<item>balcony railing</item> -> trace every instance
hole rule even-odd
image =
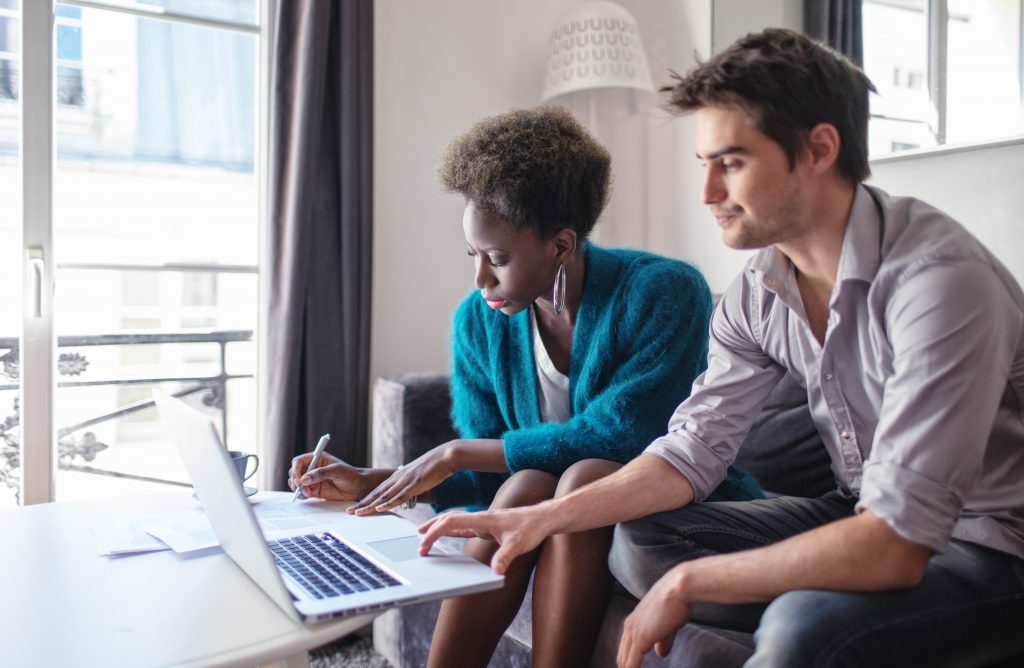
[[[57,388],[145,385],[174,382],[182,386],[172,395],[182,397],[201,393],[204,405],[219,409],[221,413],[220,425],[225,444],[229,443],[226,396],[228,380],[252,378],[253,374],[232,374],[227,372],[227,344],[252,341],[252,330],[233,330],[195,331],[181,332],[63,336],[58,338],[58,349],[87,347],[162,344],[219,344],[218,372],[214,375],[166,376],[143,378],[110,378],[94,380],[59,380]],[[89,428],[128,416],[153,406],[154,401],[147,399],[124,404],[112,411],[91,417],[76,423],[57,427],[59,469],[186,487],[187,483],[105,469],[91,464],[111,445],[101,442]],[[20,408],[15,398],[13,413],[0,421],[0,483],[14,489],[17,495],[20,485]],[[0,338],[0,376],[16,382],[19,377],[19,340],[15,338]],[[79,352],[59,353],[57,366],[59,376],[67,378],[79,376],[88,368],[89,360]],[[0,391],[18,389],[18,382],[0,383]]]

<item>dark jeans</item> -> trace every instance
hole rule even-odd
[[[875,593],[863,593],[802,590],[788,592],[766,605],[694,605],[693,621],[711,626],[754,632],[755,652],[745,667],[930,666],[982,666],[1024,652],[1024,560],[954,539],[943,554],[932,556],[922,582],[915,588]],[[641,598],[663,574],[682,561],[767,545],[836,520],[852,516],[855,500],[832,493],[814,499],[787,497],[757,501],[699,503],[617,526],[609,562],[614,575],[636,598]]]

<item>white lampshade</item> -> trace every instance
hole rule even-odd
[[[640,105],[653,100],[654,88],[642,40],[635,19],[627,10],[611,2],[596,1],[585,3],[560,18],[551,33],[549,53],[543,84],[542,101],[563,104],[571,109],[580,106],[579,92],[609,89],[601,105],[609,113],[634,113]],[[596,99],[590,98],[587,104],[594,105]]]

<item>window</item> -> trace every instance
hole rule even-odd
[[[0,436],[31,444],[20,453],[25,461],[51,448],[58,466],[52,493],[57,500],[145,491],[170,491],[187,480],[180,461],[149,400],[154,387],[177,393],[215,418],[231,448],[256,451],[256,340],[260,178],[259,91],[263,88],[260,49],[264,33],[258,0],[145,0],[128,4],[111,0],[67,0],[54,5],[52,86],[48,105],[56,130],[56,159],[40,164],[40,146],[21,148],[36,163],[32,178],[53,185],[48,192],[49,218],[30,215],[19,221],[28,236],[50,235],[53,257],[46,260],[55,275],[51,324],[57,340],[55,386],[48,396],[56,438],[23,436],[16,422],[18,408],[2,400],[19,390],[0,375],[0,425],[13,415],[15,424]],[[10,95],[0,75],[0,195],[18,181],[19,98],[38,100],[47,82],[18,80],[22,46],[31,43],[15,0],[0,0],[0,64],[9,63]],[[21,319],[21,250],[15,250],[11,317],[0,311],[0,340],[16,341]],[[16,502],[18,461],[0,439],[0,507]],[[3,222],[21,218],[0,215],[0,242],[11,238],[18,249],[16,229],[8,233]],[[50,32],[44,16],[36,11],[35,38]],[[6,214],[7,201],[0,197],[0,214]]]
[[[20,47],[19,40],[19,32],[18,7],[17,0],[0,0],[0,101],[13,101],[17,99],[18,81],[17,59]]]
[[[877,156],[901,149],[980,141],[1018,134],[1024,131],[1024,112],[1022,108],[1022,0],[863,0],[864,69],[879,90],[871,99],[870,154]]]

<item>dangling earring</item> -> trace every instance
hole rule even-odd
[[[553,289],[553,301],[555,313],[559,314],[563,311],[565,306],[566,274],[566,270],[564,264],[560,264],[556,276]]]

